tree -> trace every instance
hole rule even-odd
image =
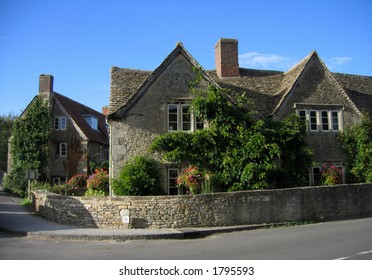
[[[16,116],[10,113],[11,114],[0,116],[0,170],[7,171],[7,167],[8,147],[8,142],[11,135],[11,130],[14,122],[16,118]]]
[[[151,151],[162,152],[164,160],[180,163],[194,165],[218,176],[223,185],[230,191],[250,189],[258,189],[280,187],[299,186],[303,184],[306,169],[312,162],[312,152],[306,145],[304,139],[306,128],[304,123],[296,116],[292,115],[280,122],[267,119],[254,122],[252,116],[252,111],[246,109],[252,107],[252,103],[244,95],[228,94],[225,90],[221,90],[211,86],[207,91],[198,92],[192,104],[193,111],[209,123],[209,127],[192,133],[182,132],[174,132],[161,135],[154,140],[151,146]],[[233,102],[229,96],[234,95],[237,99]]]
[[[348,156],[349,162],[349,167],[351,171],[350,177],[351,181],[366,182],[372,182],[372,119],[366,114],[362,119],[361,123],[345,129],[340,135],[340,139],[342,143],[343,147],[346,152]]]

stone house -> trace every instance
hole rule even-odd
[[[50,109],[50,124],[52,128],[52,135],[48,145],[49,147],[48,161],[46,173],[48,181],[52,184],[59,184],[67,182],[69,178],[78,173],[88,174],[90,167],[97,166],[109,160],[109,145],[108,129],[105,118],[105,115],[67,97],[54,91],[53,87],[54,79],[53,75],[40,75],[39,82],[39,91],[38,96],[42,97]],[[26,112],[28,107],[34,102],[37,97],[36,95],[20,117]],[[8,165],[12,162],[8,160]]]
[[[244,93],[254,101],[259,118],[270,117],[278,121],[290,114],[296,113],[307,122],[307,142],[314,152],[315,166],[309,168],[308,185],[315,185],[319,183],[321,166],[327,163],[332,163],[342,171],[344,184],[347,159],[336,137],[344,128],[360,121],[363,113],[372,113],[372,77],[334,73],[330,72],[315,50],[286,72],[258,70],[240,68],[238,60],[238,41],[234,39],[220,39],[215,46],[215,70],[206,71],[179,42],[176,47],[154,71],[149,71],[112,67],[108,121],[110,128],[110,173],[112,177],[117,176],[122,168],[133,156],[145,154],[150,143],[157,135],[177,130],[190,131],[203,128],[203,124],[188,110],[193,97],[189,85],[196,77],[195,68],[202,74],[202,80],[199,86],[206,88],[211,84],[217,87],[228,88],[238,94]],[[162,163],[163,187],[166,194],[177,194],[175,179],[180,171],[171,163]]]

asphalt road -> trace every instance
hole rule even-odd
[[[14,236],[4,233],[0,233],[0,259],[7,260],[74,260],[78,259],[91,260],[163,260],[167,259],[178,260],[186,259],[193,260],[293,260],[332,260],[337,259],[372,260],[372,218],[338,221],[314,224],[266,229],[220,234],[201,239],[177,240],[144,240],[120,242],[67,241],[37,240]]]

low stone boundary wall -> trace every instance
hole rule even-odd
[[[33,199],[35,212],[48,220],[64,224],[76,225],[82,227],[113,228],[176,228],[242,225],[272,223],[296,221],[315,221],[347,218],[372,215],[372,184],[355,184],[353,185],[345,185],[310,187],[274,190],[246,191],[230,193],[217,193],[200,195],[180,196],[110,197],[79,197],[65,196],[39,191],[33,193]],[[129,209],[129,224],[124,224],[121,214],[123,209]]]

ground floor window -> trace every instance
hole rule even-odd
[[[317,186],[322,185],[325,183],[323,181],[324,179],[322,175],[326,166],[329,164],[327,163],[323,163],[325,164],[318,164],[318,165],[308,169],[306,184],[310,186]],[[344,166],[341,164],[336,164],[334,165],[330,165],[333,166],[338,172],[340,177],[339,180],[341,184],[345,184],[345,173]]]
[[[67,177],[53,177],[53,185],[58,185],[67,183]]]
[[[176,181],[179,174],[179,169],[175,168],[169,168],[168,171],[168,180],[167,178],[168,184],[168,194],[171,195],[177,195],[182,194],[182,190],[178,187]]]

